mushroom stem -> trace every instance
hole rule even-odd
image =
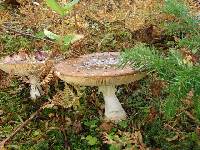
[[[115,86],[100,86],[99,89],[99,91],[103,93],[103,95],[105,103],[105,114],[106,118],[112,121],[118,121],[126,119],[126,113],[122,107],[121,104],[115,94],[116,90]]]
[[[35,101],[36,98],[41,96],[43,92],[41,87],[40,84],[39,79],[35,76],[30,76],[29,78],[31,87],[30,92],[31,99],[34,99]]]

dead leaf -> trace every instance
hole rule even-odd
[[[192,90],[190,90],[189,93],[188,93],[186,98],[182,100],[183,104],[187,106],[188,107],[192,107],[193,105],[193,99],[192,99],[194,95],[194,91]]]
[[[156,111],[155,107],[151,107],[148,115],[146,119],[147,122],[149,123],[153,122],[156,118],[158,114],[157,109]]]
[[[77,132],[77,134],[81,132],[83,128],[82,127],[81,122],[78,120],[76,120],[73,124],[73,128],[75,132],[76,134]]]
[[[181,48],[180,51],[184,59],[184,63],[187,64],[195,64],[199,62],[200,60],[200,58],[197,54],[193,54],[189,49],[185,48]]]
[[[187,111],[185,111],[185,113],[188,117],[189,118],[194,121],[197,122],[199,122],[197,120],[191,112]]]
[[[177,140],[179,138],[179,134],[177,132],[175,136],[170,138],[166,138],[167,141],[169,142]]]
[[[114,124],[110,122],[104,122],[100,125],[100,129],[105,132],[107,132],[107,133],[111,131],[111,130],[114,126]]]
[[[161,80],[156,80],[156,79],[151,83],[150,88],[151,92],[153,97],[159,97],[161,94],[162,90],[166,87],[166,83],[165,82]]]
[[[4,111],[0,109],[0,116],[4,114]]]
[[[5,150],[7,149],[3,146],[5,145],[0,145],[0,150]]]
[[[198,125],[196,128],[196,132],[200,137],[200,127]]]
[[[19,3],[15,0],[5,0],[5,3],[8,4],[15,5],[19,5]]]

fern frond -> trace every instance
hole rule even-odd
[[[129,63],[133,64],[134,69],[136,67],[140,69],[146,69],[150,71],[156,71],[162,80],[168,81],[169,85],[167,89],[166,89],[169,94],[169,95],[166,100],[163,108],[166,115],[169,118],[175,115],[176,111],[177,108],[181,106],[180,100],[186,97],[188,92],[192,89],[194,89],[194,94],[200,96],[200,76],[199,71],[200,73],[200,68],[198,64],[197,65],[193,65],[185,63],[183,58],[181,54],[178,50],[174,49],[170,49],[169,54],[166,56],[162,56],[164,55],[158,53],[154,48],[147,47],[147,46],[143,44],[139,44],[130,50],[126,50],[121,56],[124,63]]]
[[[60,106],[65,108],[74,107],[72,108],[77,109],[78,106],[80,106],[80,102],[79,102],[81,95],[82,97],[82,92],[80,92],[78,86],[72,87],[68,85],[70,84],[65,83],[65,87],[63,91],[56,92],[58,93],[52,98],[51,103],[53,105],[54,105]],[[73,88],[76,90],[78,91],[74,91]]]

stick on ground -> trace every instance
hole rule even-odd
[[[25,121],[14,129],[14,130],[7,138],[0,142],[0,150],[4,150],[4,147],[7,142],[14,136],[24,127],[37,115],[39,114],[41,110],[45,108],[45,107],[48,103],[48,102],[43,105],[35,112]]]

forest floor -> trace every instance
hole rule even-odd
[[[5,145],[4,149],[23,150],[53,150],[76,149],[85,150],[92,149],[108,149],[115,150],[122,149],[157,150],[161,149],[166,150],[200,150],[200,123],[198,119],[193,116],[192,108],[185,110],[177,110],[177,115],[173,118],[169,120],[163,117],[163,113],[161,107],[166,93],[162,91],[164,84],[157,77],[152,75],[145,78],[137,82],[117,87],[117,96],[122,104],[128,116],[127,120],[122,121],[116,124],[111,122],[104,121],[104,102],[96,87],[86,87],[80,99],[80,105],[69,108],[64,108],[60,106],[44,109],[35,117],[11,139]],[[2,57],[22,50],[33,51],[37,50],[56,51],[62,52],[68,58],[76,57],[85,54],[94,52],[117,51],[122,51],[133,47],[136,42],[144,42],[149,44],[153,44],[163,50],[167,50],[166,41],[171,39],[171,37],[164,37],[161,30],[154,25],[162,21],[160,13],[155,5],[159,1],[153,0],[144,0],[143,2],[121,1],[107,1],[103,2],[96,0],[93,1],[81,0],[64,20],[64,32],[62,29],[62,19],[54,12],[47,7],[44,1],[40,0],[31,2],[27,0],[23,1],[19,0],[15,5],[11,0],[8,4],[0,1],[0,56]],[[48,94],[34,101],[30,99],[29,91],[30,89],[29,85],[25,79],[15,76],[9,75],[0,70],[0,141],[9,136],[17,126],[21,124],[27,119],[45,103],[56,94],[55,82],[47,81],[49,84],[47,91]],[[45,28],[59,34],[78,33],[84,35],[84,38],[65,48],[61,48],[60,46],[44,36],[43,31]],[[59,80],[59,87],[61,91],[64,83]],[[131,14],[137,12],[137,16],[133,18]],[[61,3],[66,1],[62,0]]]

